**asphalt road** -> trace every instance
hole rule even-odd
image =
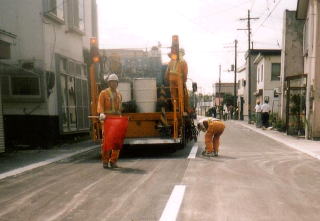
[[[160,219],[168,205],[168,201],[176,185],[183,185],[186,191],[181,195],[182,205],[177,207],[176,216],[178,221],[247,220],[319,220],[320,214],[320,161],[306,155],[233,123],[227,122],[227,128],[222,137],[221,151],[219,158],[209,158],[200,156],[203,146],[202,133],[198,142],[199,147],[196,159],[188,159],[193,143],[189,144],[187,148],[173,153],[165,149],[151,148],[126,151],[118,163],[122,168],[111,170],[102,168],[97,150],[16,176],[0,180],[0,220],[42,220],[90,220],[125,221],[151,221]]]

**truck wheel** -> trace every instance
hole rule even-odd
[[[181,129],[182,131],[181,136],[181,140],[179,145],[178,143],[178,148],[176,149],[183,149],[185,148],[187,144],[187,140],[186,131],[185,127],[182,127]]]

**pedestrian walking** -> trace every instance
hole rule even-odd
[[[202,153],[202,155],[207,156],[218,156],[219,149],[220,143],[220,137],[222,134],[225,128],[225,124],[220,120],[215,118],[207,118],[200,121],[197,126],[199,131],[200,130],[204,132],[205,132],[205,149]]]
[[[269,117],[271,109],[269,104],[268,100],[265,100],[265,101],[261,107],[261,113],[262,125],[263,129],[268,128],[269,126]]]
[[[102,130],[104,130],[104,120],[109,116],[114,116],[114,115],[118,116],[121,114],[122,96],[117,89],[118,85],[118,78],[116,74],[110,74],[107,79],[108,87],[107,89],[101,91],[98,100],[97,112],[99,113],[99,118],[101,122],[102,126]],[[102,144],[101,152],[102,160],[104,168],[118,168],[117,163],[119,156],[121,150],[117,147],[113,147],[109,150],[105,150]],[[104,131],[101,132],[104,134]]]
[[[261,119],[261,106],[260,101],[257,101],[255,108],[256,120],[256,127],[259,128],[262,126]]]
[[[217,112],[216,107],[215,105],[212,109],[212,117],[215,118],[217,117]]]
[[[229,111],[227,106],[226,103],[223,107],[223,118],[225,121],[228,120]]]

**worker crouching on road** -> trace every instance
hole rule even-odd
[[[99,114],[99,118],[101,122],[102,126],[102,134],[104,134],[104,126],[103,124],[106,117],[113,115],[121,115],[122,96],[117,89],[118,85],[118,78],[116,74],[110,74],[107,79],[108,87],[107,89],[101,91],[98,100],[97,111]],[[105,150],[102,145],[101,151],[103,166],[105,168],[117,168],[117,162],[120,152],[120,148],[114,147],[110,150]]]
[[[205,142],[206,148],[205,146],[205,151],[202,152],[202,155],[207,156],[218,156],[220,141],[220,137],[222,134],[225,128],[225,124],[221,121],[219,119],[213,118],[205,118],[207,119],[200,120],[200,121],[197,126],[199,131],[200,130],[207,133],[205,133]]]

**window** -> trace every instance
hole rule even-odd
[[[6,42],[0,40],[0,59],[10,59],[11,57],[10,44]]]
[[[280,80],[280,63],[272,63],[272,68],[271,72],[272,70],[271,75],[271,80]]]
[[[260,76],[261,82],[263,81],[264,73],[264,67],[262,63],[261,68],[261,78]]]
[[[43,87],[41,87],[41,85],[42,77],[23,73],[19,72],[11,75],[5,75],[1,76],[1,89],[2,95],[4,100],[9,101],[17,101],[15,102],[21,101],[25,102],[26,101],[34,102],[43,101]],[[17,75],[20,73],[22,75]]]
[[[84,65],[76,61],[60,56],[58,56],[57,63],[60,64],[60,80],[59,78],[60,89],[59,93],[60,97],[59,104],[60,114],[60,118],[62,126],[62,132],[68,133],[73,131],[86,130],[89,128],[89,122],[88,118],[89,114],[89,106],[88,83]],[[66,63],[66,70],[62,68]]]
[[[45,2],[45,15],[46,15],[59,21],[64,21],[64,0],[44,0]]]
[[[9,76],[1,76],[1,92],[3,96],[6,96],[10,95],[9,80]]]
[[[69,0],[69,15],[70,13],[69,20],[69,26],[74,30],[83,32],[84,30],[84,0]]]
[[[39,78],[37,77],[11,77],[12,93],[12,95],[40,95],[40,85]]]

